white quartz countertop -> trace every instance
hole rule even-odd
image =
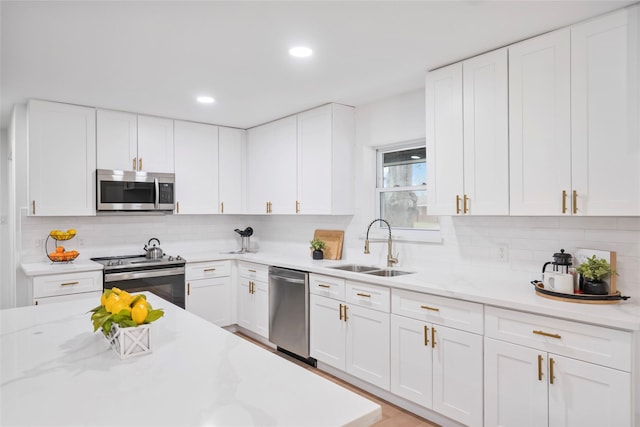
[[[88,310],[99,304],[93,298],[53,304],[1,310],[1,354],[0,425],[57,426],[144,426],[148,425],[161,426],[369,426],[381,418],[380,406],[309,371],[148,293],[148,299],[157,308],[164,308],[165,316],[151,325],[151,353],[122,360],[111,350],[100,332],[93,333]]]
[[[350,260],[314,260],[309,256],[297,256],[268,252],[237,254],[224,253],[218,250],[202,250],[190,251],[186,246],[177,251],[188,263],[232,259],[301,270],[400,289],[409,290],[481,303],[493,306],[508,308],[570,320],[627,330],[640,330],[640,301],[631,299],[613,304],[585,304],[552,300],[538,296],[532,284],[528,281],[497,280],[480,276],[471,278],[465,273],[463,265],[457,272],[434,274],[430,271],[407,267],[399,269],[413,272],[413,274],[391,277],[382,277],[333,269],[332,267],[352,263]],[[50,263],[40,263],[40,267],[35,264],[23,264],[23,269],[28,276],[27,270],[41,274],[48,269],[62,271],[62,265],[50,265]],[[88,261],[84,262],[101,269],[101,265]]]

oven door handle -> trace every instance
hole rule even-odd
[[[133,272],[111,273],[105,274],[104,279],[105,282],[109,282],[138,279],[168,276],[179,275],[184,274],[184,267],[179,267],[175,268],[169,268],[152,270]]]
[[[159,195],[159,182],[157,178],[154,178],[155,196],[155,209],[159,209],[159,202],[160,204]]]

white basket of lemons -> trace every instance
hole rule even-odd
[[[91,310],[92,314],[91,318],[94,328],[94,332],[101,329],[110,346],[121,359],[151,353],[150,336],[150,323],[162,317],[164,313],[162,309],[154,309],[143,294],[132,295],[115,287],[104,291],[101,297],[101,305]]]

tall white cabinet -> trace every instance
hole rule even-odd
[[[95,215],[96,209],[95,193],[96,147],[96,113],[94,108],[37,100],[30,100],[27,107],[28,173],[29,214],[39,216],[80,216]]]
[[[509,213],[508,146],[507,48],[475,57],[428,73],[426,79],[427,170],[428,178],[428,210],[430,214],[455,215],[473,214],[478,215],[505,215]]]
[[[640,54],[640,7],[634,6],[571,27],[571,121],[572,185],[573,213],[580,215],[640,215]]]
[[[244,161],[246,154],[246,131],[241,129],[219,127],[219,131],[218,146],[219,150],[218,155],[219,160],[218,167],[219,213],[224,214],[239,214],[244,213],[244,195],[246,190],[245,185],[245,166]]]

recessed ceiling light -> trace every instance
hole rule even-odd
[[[199,96],[198,98],[197,96],[197,101],[204,104],[210,104],[215,102],[214,98],[207,96]]]
[[[311,56],[313,52],[310,48],[302,46],[296,46],[298,47],[294,47],[289,50],[289,54],[295,57],[301,57],[299,58],[307,57]]]

